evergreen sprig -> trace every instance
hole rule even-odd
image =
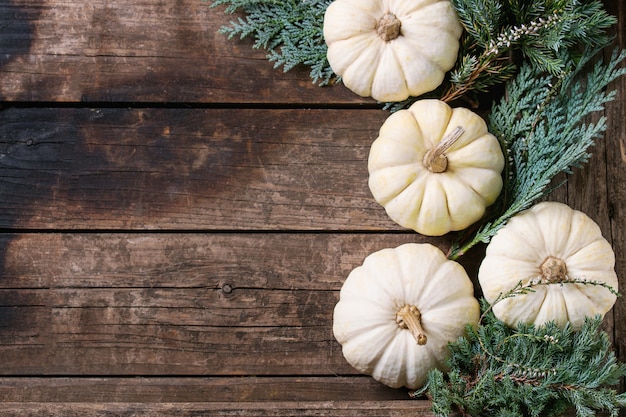
[[[253,47],[265,49],[268,53],[267,58],[274,63],[275,68],[281,67],[286,72],[299,65],[304,65],[310,68],[310,76],[314,82],[323,85],[331,84],[336,77],[331,68],[326,57],[327,48],[323,36],[323,17],[326,9],[332,0],[217,0],[212,3],[212,7],[226,4],[225,13],[233,13],[239,10],[243,11],[244,16],[231,21],[229,25],[220,28],[220,33],[227,35],[229,39],[238,36],[242,39],[251,36],[254,40]]]
[[[443,101],[451,101],[470,91],[485,92],[495,85],[509,80],[515,73],[515,58],[519,58],[529,63],[540,72],[544,72],[556,76],[561,76],[570,70],[580,47],[597,47],[609,41],[605,30],[615,24],[616,19],[605,11],[601,1],[558,0],[527,1],[513,0],[499,1],[477,0],[452,0],[466,31],[461,50],[459,63],[452,73],[449,86],[442,97]]]
[[[533,67],[537,73],[546,73],[560,78],[570,71],[578,59],[581,48],[595,48],[609,43],[606,30],[617,22],[615,17],[608,14],[600,1],[560,0],[451,0],[464,27],[457,63],[439,88],[420,97],[411,97],[399,103],[386,103],[385,108],[395,111],[407,107],[418,99],[430,97],[452,102],[461,99],[473,106],[478,105],[478,95],[489,91],[492,98],[494,87],[510,80],[517,74],[519,63],[523,62]]]
[[[539,326],[521,324],[516,331],[495,318],[488,303],[482,299],[483,321],[478,327],[468,326],[467,335],[450,344],[449,372],[433,370],[429,373],[427,385],[412,395],[419,396],[426,394],[432,402],[432,411],[439,416],[448,416],[454,411],[460,411],[462,415],[476,417],[486,416],[517,417],[558,416],[572,407],[579,417],[594,416],[597,411],[607,412],[612,416],[617,416],[620,407],[626,406],[626,393],[620,394],[613,388],[626,373],[626,365],[618,362],[614,353],[608,336],[601,328],[601,317],[588,318],[580,330],[575,331],[568,325],[561,329],[553,323]]]
[[[572,169],[583,165],[589,158],[588,150],[606,129],[606,118],[600,117],[596,122],[588,122],[588,115],[604,110],[604,104],[614,99],[615,91],[606,88],[610,83],[626,73],[626,68],[618,67],[626,56],[624,51],[616,51],[606,63],[598,59],[589,69],[590,62],[599,50],[588,48],[568,73],[560,77],[545,74],[530,64],[523,65],[515,78],[507,83],[506,95],[494,104],[489,115],[489,129],[500,141],[506,160],[503,191],[478,229],[469,229],[460,235],[451,248],[449,255],[450,259],[456,259],[480,242],[488,243],[493,235],[514,215],[526,209],[550,192],[553,179],[560,173],[571,173]]]
[[[462,98],[474,104],[476,94],[488,91],[512,78],[516,73],[519,59],[530,63],[539,70],[558,76],[568,72],[578,53],[580,47],[605,45],[608,41],[606,30],[617,21],[603,9],[602,1],[558,0],[451,0],[464,27],[458,60],[440,87],[432,92],[395,103],[386,103],[385,108],[395,111],[406,107],[419,98],[438,98],[449,102]],[[326,57],[327,49],[323,36],[323,19],[325,11],[332,0],[215,0],[211,6],[226,5],[225,13],[243,12],[243,16],[222,27],[219,31],[229,37],[254,37],[253,47],[267,50],[269,60],[286,72],[301,64],[310,68],[310,77],[320,85],[327,85],[339,79],[333,72]]]

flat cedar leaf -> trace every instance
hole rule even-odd
[[[336,77],[329,65],[326,56],[327,49],[323,37],[323,15],[331,0],[280,0],[217,0],[212,3],[212,7],[226,5],[225,13],[243,12],[244,16],[221,28],[219,32],[227,34],[230,39],[236,36],[240,38],[252,37],[254,41],[254,47],[266,49],[268,60],[274,63],[275,68],[282,67],[284,71],[288,71],[299,65],[304,65],[310,67],[310,76],[314,82],[323,85],[330,84]]]
[[[569,72],[561,77],[549,76],[532,64],[524,64],[514,79],[507,83],[507,94],[493,105],[488,119],[489,131],[499,139],[505,156],[504,181],[503,190],[480,226],[469,238],[466,232],[459,235],[449,254],[450,259],[457,259],[478,243],[488,243],[493,235],[513,216],[529,207],[552,190],[549,186],[557,175],[583,165],[589,158],[589,149],[606,129],[606,118],[600,117],[596,122],[588,122],[588,115],[604,110],[604,105],[615,98],[615,91],[608,88],[609,84],[626,73],[626,68],[620,66],[626,55],[624,51],[616,50],[607,62],[595,59],[600,52],[599,48],[587,48]]]

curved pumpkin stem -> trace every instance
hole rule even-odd
[[[446,171],[447,167],[447,158],[444,153],[466,132],[462,126],[458,126],[453,130],[440,141],[438,145],[428,151],[423,158],[423,165],[430,171],[434,173],[441,173]]]
[[[405,305],[396,313],[396,321],[401,328],[409,330],[415,339],[418,345],[425,345],[427,342],[427,336],[426,336],[421,323],[421,314],[418,308],[412,305]]]

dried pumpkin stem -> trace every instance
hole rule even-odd
[[[424,345],[427,343],[427,339],[421,323],[421,314],[418,308],[412,305],[405,305],[397,312],[396,321],[401,328],[409,330],[415,339],[418,345]]]
[[[448,163],[445,153],[465,132],[462,126],[458,126],[448,134],[440,141],[438,145],[428,151],[423,158],[423,165],[430,171],[434,173],[441,173],[446,171]]]
[[[401,22],[394,14],[390,12],[386,12],[378,21],[376,27],[376,31],[379,37],[386,42],[393,40],[400,36],[401,28]]]
[[[564,281],[567,279],[567,268],[565,262],[562,260],[553,256],[548,256],[543,262],[540,267],[540,269],[542,274],[543,280],[549,283],[556,283]]]

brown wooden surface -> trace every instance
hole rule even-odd
[[[370,100],[357,97],[340,85],[322,89],[312,83],[305,68],[284,73],[265,60],[265,51],[251,49],[251,41],[229,41],[216,30],[233,18],[199,0],[90,1],[68,0],[0,0],[0,364],[0,416],[388,416],[429,415],[429,402],[409,399],[407,390],[393,390],[355,372],[345,361],[332,334],[332,310],[345,277],[373,251],[403,243],[428,241],[447,249],[449,238],[426,238],[393,225],[367,189],[367,154],[387,113]],[[618,98],[607,106],[608,131],[593,149],[593,159],[550,197],[584,211],[597,221],[615,249],[621,286],[626,288],[626,138],[624,98],[626,79],[615,82]],[[605,321],[621,361],[626,360],[626,302],[621,297]],[[606,9],[621,19],[615,31],[617,45],[624,47],[626,12],[622,0],[606,0]],[[481,247],[460,260],[474,278],[481,253]]]
[[[388,114],[380,110],[294,109],[203,109],[9,108],[0,113],[0,134],[5,140],[0,145],[4,173],[0,182],[12,205],[0,211],[0,226],[41,229],[122,229],[261,230],[276,229],[299,230],[384,230],[395,227],[372,197],[367,186],[367,155],[378,128]]]
[[[222,14],[224,7],[210,8],[212,1],[194,0],[147,0],[130,2],[103,0],[83,2],[76,0],[4,0],[0,5],[0,26],[4,37],[0,59],[0,98],[9,101],[108,102],[235,103],[368,103],[344,89],[336,89],[331,93],[314,85],[304,71],[283,73],[265,60],[265,51],[251,49],[251,42],[231,42],[216,31],[235,17]]]

